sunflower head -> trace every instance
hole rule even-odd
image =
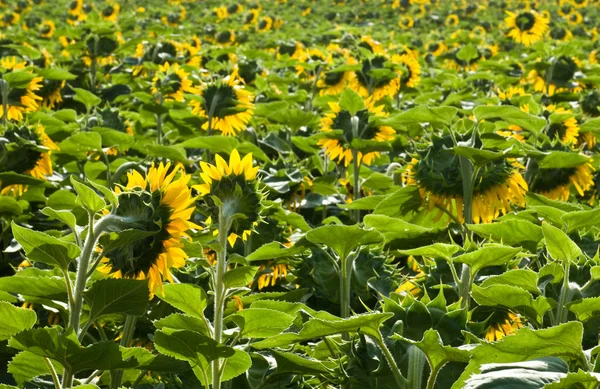
[[[176,63],[171,65],[167,62],[164,64],[159,66],[159,70],[153,79],[151,92],[154,94],[160,93],[165,100],[173,100],[181,102],[184,100],[184,93],[197,94],[199,93],[198,88],[194,87],[188,73]]]
[[[389,59],[385,56],[381,55],[377,55],[372,58],[367,58],[362,61],[360,71],[355,72],[355,76],[350,84],[351,88],[364,98],[372,97],[375,101],[387,96],[393,98],[400,91],[402,71],[399,67],[398,60],[400,56],[396,55]]]
[[[101,15],[104,20],[115,22],[117,20],[119,13],[120,9],[120,5],[116,3],[114,4],[110,4],[105,6],[102,10]]]
[[[584,113],[593,117],[600,116],[600,91],[593,91],[583,97],[581,102],[581,106]]]
[[[528,46],[542,39],[544,34],[547,32],[549,23],[550,20],[534,11],[525,11],[517,13],[506,11],[507,16],[505,19],[506,26],[510,29],[507,35],[512,38],[516,42]]]
[[[47,20],[40,24],[38,31],[39,31],[39,35],[43,38],[50,38],[53,36],[56,29],[54,22],[50,20]]]
[[[183,249],[183,239],[189,239],[187,232],[190,228],[201,228],[190,221],[193,212],[195,199],[192,195],[188,183],[191,177],[185,173],[180,165],[172,167],[170,163],[157,165],[153,164],[144,176],[137,171],[127,173],[127,185],[119,186],[114,190],[118,193],[119,204],[113,213],[126,221],[128,227],[140,231],[138,236],[124,245],[111,245],[111,235],[106,235],[100,239],[101,263],[98,270],[107,275],[118,278],[148,279],[151,297],[162,285],[164,280],[173,281],[170,269],[184,267],[187,255]]]
[[[203,184],[195,185],[194,189],[198,190],[204,201],[201,207],[207,218],[207,223],[219,223],[224,221],[219,220],[220,214],[231,223],[228,241],[233,246],[239,237],[244,241],[252,232],[255,226],[260,220],[262,193],[258,190],[256,178],[259,166],[254,167],[251,152],[242,158],[235,148],[230,155],[229,164],[219,155],[215,156],[216,165],[200,162],[201,171],[200,176]]]
[[[253,95],[245,89],[241,83],[236,69],[232,74],[223,80],[216,83],[206,85],[201,92],[204,101],[193,101],[189,104],[192,106],[192,113],[199,116],[207,118],[207,121],[203,124],[202,128],[206,130],[217,130],[221,132],[225,135],[236,135],[237,133],[245,130],[253,115],[254,108],[253,99]]]

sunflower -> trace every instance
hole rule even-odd
[[[547,32],[548,28],[549,20],[541,16],[535,11],[526,11],[517,14],[509,11],[505,11],[508,16],[504,20],[506,25],[510,30],[507,35],[512,38],[515,42],[524,44],[525,46],[529,46],[542,39],[543,35]]]
[[[501,340],[504,336],[514,334],[516,330],[522,327],[523,325],[519,316],[510,312],[505,315],[504,321],[500,323],[492,323],[489,327],[485,337],[486,341],[492,342]]]
[[[332,71],[328,72],[324,72],[317,82],[317,86],[320,90],[320,96],[329,95],[336,95],[341,94],[346,87],[351,83],[355,76],[355,73],[351,71]]]
[[[20,17],[21,16],[17,13],[12,12],[9,12],[2,14],[0,18],[0,27],[7,27],[19,23]]]
[[[577,58],[564,56],[561,56],[554,59],[548,69],[543,73],[535,69],[531,70],[527,77],[528,82],[532,84],[535,91],[543,93],[552,96],[557,93],[571,92],[572,93],[580,93],[583,89],[583,84],[576,80],[575,77],[581,66],[581,62]]]
[[[128,217],[137,216],[141,229],[154,233],[146,238],[139,239],[124,247],[119,247],[102,251],[101,265],[97,268],[103,274],[117,278],[147,279],[151,298],[158,289],[162,290],[163,280],[174,281],[170,269],[183,267],[188,256],[183,249],[183,238],[190,239],[187,230],[200,227],[189,221],[195,209],[195,199],[188,185],[191,176],[184,173],[182,165],[178,165],[172,168],[170,163],[157,165],[153,163],[145,177],[135,170],[127,174],[127,185],[114,188],[119,197],[119,205],[115,211],[117,215]],[[100,248],[105,245],[101,238]]]
[[[566,17],[566,19],[568,24],[572,26],[576,26],[581,24],[583,20],[583,18],[581,14],[579,12],[575,11],[571,13]]]
[[[350,83],[350,87],[362,97],[367,98],[372,97],[376,102],[386,96],[394,98],[400,89],[401,83],[402,71],[397,69],[400,56],[395,54],[390,60],[387,56],[377,55],[374,58],[362,60],[361,66],[361,70],[355,72],[355,76]],[[387,70],[389,71],[381,75],[372,71]]]
[[[590,63],[593,64],[599,64],[600,54],[597,49],[591,51],[588,58]]]
[[[270,30],[273,26],[273,20],[270,16],[266,16],[261,19],[258,23],[256,27],[256,30],[260,32],[266,32]]]
[[[420,285],[426,278],[427,274],[424,272],[419,264],[413,256],[409,256],[407,259],[407,267],[413,275],[407,276],[404,280],[398,287],[394,292],[398,294],[405,297],[409,294],[414,298],[417,299],[423,296],[424,292],[424,287]]]
[[[365,36],[361,37],[361,42],[359,43],[359,47],[362,47],[368,50],[377,55],[383,55],[385,54],[385,50],[380,42],[375,40],[370,36]]]
[[[48,137],[43,126],[39,124],[34,128],[27,126],[17,127],[17,126],[7,129],[1,136],[9,141],[8,146],[0,144],[0,165],[0,172],[14,172],[20,174],[28,175],[41,180],[46,180],[46,176],[52,175],[53,171],[50,157],[53,150],[58,150],[57,145]],[[27,185],[17,184],[5,186],[0,192],[0,194],[5,195],[10,194],[16,196],[21,196],[27,189]]]
[[[245,218],[235,218],[232,223],[228,240],[232,248],[238,238],[245,242],[260,220],[260,205],[262,197],[256,187],[256,178],[259,166],[254,167],[251,152],[242,159],[235,148],[230,155],[229,165],[220,155],[216,155],[216,166],[205,162],[200,162],[202,184],[192,186],[204,197],[203,211],[208,216],[206,224],[219,223],[219,209],[214,200],[215,196],[223,205],[228,219],[237,214],[245,215]],[[214,234],[219,234],[217,229]]]
[[[217,18],[217,22],[221,22],[222,21],[228,17],[228,12],[227,7],[223,6],[221,6],[213,9],[213,13]]]
[[[49,20],[42,22],[38,29],[40,37],[48,39],[52,37],[53,36],[56,29],[54,22],[50,20]]]
[[[550,37],[555,40],[562,41],[568,41],[572,39],[573,35],[570,30],[567,29],[562,27],[554,27],[550,32]]]
[[[459,157],[449,151],[453,145],[453,140],[449,135],[441,138],[435,138],[427,148],[418,151],[419,158],[414,158],[407,166],[403,175],[403,180],[406,185],[418,185],[421,197],[427,204],[428,209],[440,208],[439,218],[446,212],[457,219],[460,223],[464,223],[463,212],[463,185]],[[472,215],[474,223],[490,223],[501,214],[505,214],[511,210],[511,203],[524,208],[527,184],[519,172],[519,164],[503,160],[490,162],[482,167],[475,178],[472,203]]]
[[[506,102],[511,100],[513,97],[518,96],[524,96],[527,94],[522,86],[509,86],[506,90],[502,90],[498,88],[497,87],[496,92],[498,96],[501,100]]]
[[[570,0],[570,2],[574,7],[579,8],[584,8],[588,6],[588,0]]]
[[[451,14],[447,16],[445,20],[445,25],[448,26],[457,26],[459,22],[459,17],[455,14]]]
[[[557,138],[564,144],[569,144],[574,146],[578,142],[579,130],[579,125],[577,120],[571,113],[571,111],[563,108],[558,108],[553,105],[551,105],[545,108],[545,115],[549,116],[550,122],[549,126],[547,128],[547,135],[551,140]],[[551,114],[558,116],[559,121],[552,121],[553,117]]]
[[[120,5],[116,3],[111,5],[107,5],[102,11],[101,15],[103,19],[107,21],[116,22],[117,19],[120,11]]]
[[[417,58],[408,54],[402,54],[394,61],[402,65],[403,69],[403,74],[401,80],[402,86],[406,85],[407,87],[414,88],[419,84],[420,80],[421,68]]]
[[[83,13],[83,0],[72,0],[69,5],[68,14],[73,15],[79,15]]]
[[[8,100],[7,105],[8,109],[6,116],[8,120],[12,120],[19,121],[23,120],[23,113],[29,113],[37,111],[39,108],[39,101],[44,100],[35,93],[41,89],[41,85],[43,78],[34,76],[24,88],[10,88],[8,95]],[[4,106],[0,103],[0,119],[5,115]],[[8,62],[3,60],[4,61],[0,61],[0,67],[7,68],[3,65]],[[19,69],[21,63],[12,69]],[[26,71],[27,73],[31,73],[31,71]]]
[[[250,9],[249,11],[244,18],[244,25],[248,26],[249,25],[254,24],[257,22],[260,11],[257,9]]]
[[[210,119],[201,126],[203,130],[215,129],[227,136],[235,136],[238,132],[245,131],[247,125],[253,117],[254,108],[253,99],[253,95],[242,86],[236,69],[230,76],[218,83],[206,85],[200,93],[203,98],[202,102],[194,100],[190,102],[193,114]]]
[[[178,27],[180,23],[184,21],[187,13],[186,8],[182,6],[180,6],[179,12],[172,12],[168,14],[161,17],[161,20],[165,25],[173,27]]]
[[[317,145],[325,149],[325,153],[332,161],[343,162],[344,166],[348,166],[353,160],[352,150],[345,145],[351,143],[354,138],[351,121],[352,115],[347,111],[342,111],[338,103],[329,102],[332,112],[325,115],[321,120],[321,131],[326,133],[336,130],[342,130],[342,139],[332,138],[323,138],[317,141]],[[372,99],[365,100],[366,109],[356,112],[358,119],[358,126],[362,133],[358,135],[360,139],[373,140],[380,142],[386,142],[395,139],[395,132],[391,127],[385,126],[377,126],[369,122],[369,118],[373,116],[378,117],[384,117],[387,115],[383,112],[384,106],[375,106]],[[370,152],[364,155],[358,152],[358,162],[369,166],[374,160],[380,156],[380,152]]]
[[[288,272],[290,269],[289,265],[281,263],[274,264],[270,263],[265,264],[261,264],[258,271],[259,277],[258,275],[257,286],[259,291],[270,286],[274,287],[279,280],[284,280],[287,276]],[[249,286],[253,286],[251,282]]]
[[[447,49],[447,46],[442,42],[436,42],[428,44],[427,49],[428,53],[435,57],[437,57],[445,53]]]
[[[405,15],[400,18],[398,23],[399,27],[405,30],[407,30],[411,29],[414,25],[414,20],[411,16]]]
[[[198,88],[194,87],[192,81],[188,78],[189,74],[176,63],[170,66],[169,62],[165,62],[164,64],[159,66],[159,70],[153,79],[152,84],[151,93],[155,95],[160,92],[164,100],[174,100],[180,102],[184,101],[184,93],[196,94],[200,93]]]
[[[46,108],[53,109],[60,103],[63,101],[62,94],[62,90],[66,84],[65,80],[61,81],[44,79],[42,88],[36,93],[43,99],[42,106]]]
[[[584,196],[585,192],[594,187],[594,180],[593,173],[595,170],[589,161],[578,166],[570,168],[562,168],[540,169],[536,175],[531,185],[531,190],[553,200],[568,201],[571,194],[571,188],[574,188],[580,196]]]

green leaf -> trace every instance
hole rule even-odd
[[[75,95],[74,100],[84,104],[88,112],[95,106],[99,105],[101,103],[101,99],[88,90],[80,88],[73,88]]]
[[[88,320],[93,321],[104,315],[113,314],[123,314],[135,316],[142,316],[146,311],[149,299],[148,280],[143,280],[123,279],[107,278],[93,283],[90,289],[84,293],[84,297],[90,309]]]
[[[76,231],[76,219],[75,215],[71,212],[67,210],[56,210],[50,207],[46,207],[41,210],[43,214],[55,219],[62,221],[64,223],[74,232]]]
[[[29,72],[25,70],[18,70],[7,73],[3,74],[2,78],[8,83],[10,88],[26,89],[29,85],[32,80],[36,77],[36,74]]]
[[[431,258],[442,258],[447,261],[451,260],[453,255],[461,249],[457,244],[435,243],[434,244],[413,249],[407,250],[398,250],[398,253],[405,255],[420,256]]]
[[[595,372],[587,372],[580,369],[576,372],[570,372],[564,377],[559,380],[559,381],[547,384],[541,389],[570,389],[582,387],[589,387],[596,388],[600,379],[600,374]],[[581,386],[581,384],[586,384],[588,385]]]
[[[210,331],[206,324],[206,321],[186,314],[175,313],[158,320],[153,323],[156,328],[160,329],[187,330],[198,332],[202,334],[207,336],[211,336]]]
[[[576,211],[565,214],[562,216],[562,220],[566,226],[567,230],[567,233],[571,233],[591,227],[600,227],[600,208],[584,211]]]
[[[290,247],[289,248],[284,246],[279,242],[272,242],[264,245],[260,247],[245,258],[249,262],[263,260],[271,260],[285,258],[289,258],[307,251],[307,248],[300,244],[297,244]]]
[[[241,266],[227,271],[223,277],[223,283],[227,289],[247,286],[253,280],[255,275],[259,268],[260,267],[248,266]]]
[[[307,375],[316,375],[332,373],[337,366],[333,361],[322,361],[314,359],[310,359],[293,353],[274,350],[269,351],[275,359],[277,367],[277,374],[291,373]]]
[[[225,153],[229,154],[239,145],[239,141],[234,137],[214,135],[209,137],[197,137],[184,141],[179,145],[184,148],[189,148],[206,149],[211,151],[214,153]]]
[[[148,156],[155,157],[161,157],[176,161],[185,164],[189,163],[186,153],[185,149],[180,146],[182,145],[172,146],[148,144],[143,146],[143,151],[147,153]]]
[[[39,73],[44,79],[61,81],[64,80],[73,80],[77,78],[77,76],[71,73],[67,70],[54,67],[50,68],[40,69]]]
[[[9,342],[9,346],[19,350],[26,350],[39,356],[46,357],[59,362],[63,367],[68,368],[75,373],[88,369],[107,370],[132,367],[136,365],[136,360],[125,361],[117,343],[113,342],[100,342],[84,347],[79,343],[72,328],[60,333],[61,327],[54,327],[50,328],[41,328],[24,331],[12,337]]]
[[[66,285],[64,277],[55,276],[51,275],[50,271],[45,271],[33,268],[27,268],[12,276],[8,277],[0,277],[0,290],[16,295],[22,294],[26,296],[41,297],[47,298],[53,300],[67,301],[67,296]]]
[[[323,244],[333,249],[337,254],[341,260],[345,260],[353,250],[361,246],[380,243],[384,240],[382,236],[379,232],[372,230],[366,230],[361,228],[356,225],[349,226],[335,225],[320,227],[311,231],[306,234],[306,238],[312,243]]]
[[[23,209],[19,203],[15,198],[8,196],[0,196],[0,217],[7,217],[7,218],[19,216],[23,213]]]
[[[130,348],[120,347],[124,359],[136,358],[137,366],[134,367],[139,370],[146,370],[160,372],[180,372],[189,370],[189,364],[171,357],[161,354],[155,354],[145,348],[139,347],[134,347]]]
[[[541,293],[537,285],[538,281],[538,274],[534,271],[527,269],[512,269],[499,275],[488,277],[479,285],[484,288],[493,285],[505,285],[517,287],[520,287],[532,293],[540,295]]]
[[[534,224],[528,221],[522,220],[506,220],[504,221],[487,224],[471,224],[467,225],[468,229],[485,238],[497,242],[512,246],[520,246],[525,248],[531,252],[536,252],[538,243],[543,237],[542,231],[541,227]]]
[[[482,268],[492,266],[499,266],[504,265],[515,259],[515,256],[522,250],[519,248],[514,248],[509,246],[505,246],[497,244],[490,244],[473,251],[453,258],[453,262],[463,263],[469,266],[471,270],[472,277],[474,277]]]
[[[557,151],[553,151],[546,155],[538,162],[540,169],[572,168],[579,166],[587,162],[589,162],[590,158],[582,154],[577,153],[573,152]],[[544,174],[543,169],[539,174]]]
[[[370,313],[350,317],[350,318],[331,321],[313,318],[306,322],[299,332],[287,332],[250,344],[255,348],[260,350],[269,348],[289,346],[295,343],[337,334],[345,332],[359,332],[371,336],[380,338],[379,328],[383,322],[393,316],[391,313]]]
[[[476,47],[471,44],[468,44],[463,46],[459,49],[455,55],[457,58],[468,63],[469,62],[474,59],[477,59],[480,55]]]
[[[292,325],[295,317],[289,314],[271,309],[259,308],[252,308],[248,309],[244,309],[226,318],[235,322],[240,327],[241,331],[240,336],[244,338],[265,338],[278,335]]]
[[[23,387],[25,382],[33,379],[39,376],[48,375],[50,374],[50,370],[43,357],[40,356],[27,351],[22,351],[15,356],[8,365],[8,371],[13,377],[19,386]],[[62,375],[64,371],[62,365],[54,363],[53,365],[58,375]]]
[[[386,196],[382,195],[373,195],[371,196],[365,197],[355,200],[350,203],[340,204],[335,204],[340,208],[344,209],[359,210],[374,210],[381,202]]]
[[[105,208],[106,204],[104,200],[92,189],[86,185],[80,182],[72,175],[70,177],[70,181],[74,188],[77,193],[77,197],[75,201],[76,204],[81,206],[90,212],[95,213]]]
[[[542,223],[542,229],[546,244],[547,249],[549,254],[554,260],[570,262],[576,261],[583,255],[581,250],[576,243],[571,240],[565,232],[547,223]]]
[[[350,88],[347,88],[341,93],[339,105],[341,110],[348,111],[352,115],[356,115],[356,113],[360,111],[365,109],[364,101],[360,95]]]
[[[32,328],[37,323],[37,314],[33,311],[28,309],[15,307],[11,303],[0,301],[0,317],[3,317],[0,321],[0,341],[9,339],[13,335],[25,330]]]
[[[477,285],[472,285],[472,297],[480,306],[501,307],[505,307],[521,313],[539,325],[541,325],[545,313],[552,307],[549,301],[546,297],[540,296],[535,301],[529,292],[522,288],[514,286],[496,284],[485,287],[481,287]]]
[[[437,234],[438,230],[414,224],[409,223],[403,220],[382,215],[367,215],[364,219],[364,223],[368,228],[372,228],[379,232],[384,236],[386,244],[396,247],[408,248],[430,243]]]
[[[485,388],[490,389],[515,388],[524,389],[538,389],[547,384],[557,380],[565,376],[569,366],[559,358],[542,358],[544,359],[521,362],[497,364],[486,364],[481,367],[481,373],[475,375],[468,379],[464,388],[467,389]]]
[[[517,107],[513,106],[503,105],[501,106],[479,106],[474,109],[474,114],[478,122],[489,119],[498,118],[509,123],[530,131],[535,134],[539,134],[541,130],[545,127],[547,122],[544,118],[535,116],[522,111]]]
[[[158,293],[156,296],[169,304],[185,313],[197,318],[202,319],[204,318],[204,311],[207,306],[207,297],[205,292],[200,286],[189,284],[166,284],[164,287],[164,294]]]
[[[577,316],[577,320],[584,322],[600,315],[600,297],[593,297],[591,298],[586,298],[567,304],[567,306],[571,312],[573,312]]]
[[[379,124],[389,126],[398,130],[402,129],[409,125],[414,124],[428,123],[449,126],[451,123],[458,110],[453,107],[438,107],[418,106],[403,112],[389,117],[389,118],[377,120]]]
[[[41,232],[18,226],[16,223],[12,222],[12,229],[13,235],[25,251],[29,260],[36,262],[40,262],[66,270],[70,262],[79,256],[80,252],[80,248],[75,244],[64,241]]]
[[[102,148],[102,139],[100,134],[93,132],[79,132],[73,135],[72,135],[58,144],[60,154],[61,153],[71,155],[79,159],[87,159],[87,153],[93,151],[100,151]]]

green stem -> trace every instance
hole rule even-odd
[[[359,154],[358,150],[352,148],[353,164],[353,201],[359,200],[361,195],[360,180],[360,167]],[[356,115],[351,118],[352,132],[353,139],[359,139],[359,131],[358,127],[359,123],[359,119]],[[360,211],[358,208],[355,212],[355,219],[358,224],[360,221]]]
[[[412,346],[408,351],[408,385],[409,389],[421,389],[422,384],[423,370],[425,366],[426,358],[424,353],[416,346]]]
[[[394,376],[396,382],[399,388],[405,388],[408,383],[408,381],[402,374],[393,356],[390,351],[387,347],[382,339],[381,335],[378,337],[372,336],[372,338],[376,343],[382,351]]]
[[[350,316],[350,306],[351,284],[351,280],[352,270],[354,259],[354,257],[351,253],[348,257],[341,260],[340,292],[340,307],[341,317],[345,319]],[[342,335],[343,340],[350,340],[349,334],[345,332]]]
[[[564,269],[563,282],[559,298],[557,309],[556,322],[555,324],[558,325],[566,322],[568,317],[569,310],[564,306],[569,302],[570,298],[569,278],[570,268],[569,264],[565,260]]]
[[[463,212],[465,224],[471,224],[473,221],[473,200],[474,184],[476,176],[478,173],[478,168],[474,168],[473,163],[467,157],[461,156],[460,159],[461,172],[463,184],[463,202],[464,208]],[[469,302],[469,295],[471,286],[471,282],[473,277],[470,273],[469,267],[465,264],[463,264],[461,275],[460,289],[461,299],[461,308],[468,310]],[[470,143],[473,143],[474,135],[473,133]]]
[[[132,315],[127,315],[126,319],[124,324],[123,333],[120,344],[123,347],[129,347],[132,339],[135,328],[137,317]],[[111,389],[118,389],[121,385],[124,372],[123,370],[117,370],[112,374],[111,379]]]
[[[8,104],[9,86],[6,80],[0,78],[0,96],[3,109],[2,122],[3,125],[6,126],[8,118]]]
[[[160,146],[163,142],[163,133],[162,118],[162,114],[156,114],[155,117],[156,117],[157,135],[157,142]],[[159,96],[159,105],[163,106],[162,105],[162,96]]]
[[[469,307],[470,293],[471,286],[474,274],[472,276],[469,266],[465,264],[463,264],[461,273],[461,277],[459,287],[461,298],[461,309],[468,311]]]
[[[219,345],[222,341],[224,304],[225,300],[226,290],[223,282],[223,278],[227,269],[227,240],[229,229],[229,221],[223,209],[223,204],[219,208],[219,241],[220,249],[217,260],[216,268],[216,276],[214,282],[214,329],[213,338]],[[220,357],[213,361],[212,370],[212,389],[221,389],[221,371],[222,361]]]
[[[438,374],[439,374],[440,368],[441,367],[436,367],[434,370],[433,368],[427,382],[426,389],[434,389]]]
[[[71,280],[68,273],[68,270],[64,269],[61,269],[63,276],[64,277],[67,291],[68,303],[69,308],[71,312],[73,311],[74,301],[74,297],[72,287]],[[74,235],[77,236],[77,235],[74,231]]]
[[[61,389],[61,385],[56,371],[51,361],[46,357],[43,357],[44,361],[48,368],[56,389]]]

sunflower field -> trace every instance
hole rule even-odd
[[[87,389],[395,389],[591,389],[600,387],[600,0],[0,0],[0,388]]]

